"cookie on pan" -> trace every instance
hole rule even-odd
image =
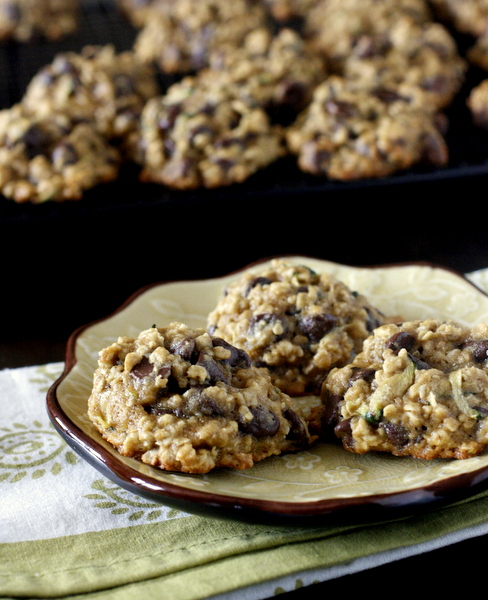
[[[327,64],[324,58],[310,49],[305,41],[295,30],[285,27],[274,33],[268,27],[259,27],[247,34],[241,46],[223,45],[211,52],[209,58],[209,68],[202,70],[199,74],[199,78],[206,78],[210,83],[218,80],[221,85],[231,85],[236,87],[244,98],[251,98],[264,108],[275,122],[286,122],[295,117],[310,102],[314,88],[327,76]]]
[[[349,56],[344,59],[341,74],[346,78],[354,80],[356,84],[370,87],[400,84],[419,87],[424,94],[426,100],[434,109],[441,110],[449,106],[465,81],[467,62],[460,54],[454,37],[441,23],[429,22],[418,23],[408,17],[396,19],[389,29],[379,35],[362,36]]]
[[[152,15],[138,34],[134,44],[134,51],[139,59],[146,63],[156,64],[165,74],[192,74],[208,65],[208,53],[223,44],[241,45],[245,35],[258,26],[265,26],[268,21],[268,16],[263,6],[258,2],[250,0],[178,0],[170,11],[162,11]]]
[[[322,398],[324,406],[323,422],[325,433],[331,427],[347,450],[360,454],[376,451],[423,459],[450,458],[462,459],[479,455],[488,446],[488,326],[482,323],[471,328],[449,321],[428,319],[385,325],[376,329],[365,342],[363,351],[347,366],[331,371],[323,387]]]
[[[80,0],[0,0],[0,41],[5,42],[11,41],[26,43],[43,38],[48,41],[56,41],[74,33],[78,28],[80,16]]]
[[[384,322],[385,317],[362,296],[349,289],[345,284],[326,273],[316,273],[305,265],[290,264],[283,260],[276,260],[256,272],[247,272],[227,286],[207,320],[208,331],[247,352],[254,365],[267,368],[275,385],[292,396],[318,393],[328,371],[335,366],[347,364],[361,350],[363,340],[368,337],[373,329]]]
[[[174,189],[216,188],[243,182],[256,172],[272,163],[285,154],[285,148],[282,128],[273,124],[264,109],[251,99],[244,99],[233,86],[205,84],[197,77],[188,76],[171,86],[164,95],[149,100],[141,113],[140,131],[133,145],[134,161],[141,165],[141,181],[163,184]]]
[[[40,69],[32,78],[21,100],[25,108],[33,114],[44,118],[57,111],[65,112],[77,120],[93,122],[97,128],[107,139],[118,140],[125,138],[137,127],[140,114],[146,101],[160,92],[154,69],[139,62],[131,51],[117,52],[112,44],[103,46],[84,46],[80,52],[67,51],[57,54],[51,63]]]
[[[338,76],[330,76],[315,89],[311,103],[286,130],[286,140],[290,152],[296,156],[298,165],[302,171],[336,180],[349,180],[387,176],[420,164],[446,166],[449,157],[448,148],[443,132],[444,123],[428,104],[424,106],[421,90],[412,86],[368,88]],[[420,93],[420,100],[415,99]]]
[[[335,72],[340,73],[342,69],[344,60],[356,52],[365,55],[369,52],[375,50],[375,45],[381,44],[383,36],[387,36],[390,29],[400,19],[407,18],[417,24],[431,22],[431,12],[428,2],[423,0],[319,0],[314,8],[309,11],[305,18],[303,34],[316,50],[324,54]]]
[[[252,366],[246,353],[207,333],[204,329],[192,328],[175,321],[164,328],[153,327],[140,333],[136,338],[120,337],[117,342],[101,351],[88,404],[88,416],[102,436],[122,454],[161,469],[189,473],[206,473],[214,469],[225,467],[244,469],[268,457],[309,447],[314,439],[308,432],[307,424],[289,398],[273,385],[266,371]]]
[[[5,197],[18,203],[75,200],[81,199],[85,191],[99,184],[115,180],[119,173],[121,159],[119,151],[110,145],[91,123],[73,121],[70,116],[58,112],[42,118],[27,113],[21,105],[17,104],[10,108],[0,111],[0,191]]]

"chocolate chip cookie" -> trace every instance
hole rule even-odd
[[[21,101],[24,107],[33,114],[43,118],[60,111],[70,115],[74,120],[93,122],[100,133],[108,139],[116,141],[126,138],[137,127],[141,111],[146,101],[159,93],[159,89],[154,69],[141,63],[131,51],[117,52],[111,44],[104,46],[86,46],[79,52],[63,52],[56,55],[51,63],[40,69],[31,80]]]
[[[102,436],[122,454],[161,469],[190,473],[206,473],[213,469],[224,467],[244,469],[268,457],[308,447],[314,439],[308,434],[307,424],[289,398],[273,385],[266,371],[252,366],[246,353],[207,333],[202,329],[192,329],[181,323],[172,323],[164,328],[153,327],[140,333],[136,338],[120,337],[117,342],[101,351],[88,404],[88,416]]]
[[[268,16],[262,5],[252,0],[183,0],[178,0],[170,11],[162,11],[152,15],[138,34],[133,48],[138,58],[147,63],[154,63],[165,73],[191,74],[208,65],[208,53],[223,44],[241,45],[245,35],[256,27],[266,25]]]
[[[208,332],[220,337],[248,353],[254,365],[267,368],[275,385],[292,396],[317,393],[330,368],[348,363],[362,347],[362,343],[375,327],[384,322],[384,316],[361,295],[350,290],[345,284],[326,273],[316,273],[305,265],[294,265],[281,260],[277,260],[255,272],[248,272],[227,286],[213,311],[208,315]]]
[[[294,117],[309,103],[314,89],[327,75],[327,65],[323,57],[311,51],[307,44],[296,31],[286,27],[273,34],[267,27],[260,27],[249,33],[240,47],[232,45],[223,45],[210,53],[209,68],[199,73],[199,77],[208,79],[210,83],[218,80],[220,85],[237,87],[243,98],[251,98],[264,108],[274,121],[285,122]]]
[[[13,41],[23,43],[44,38],[48,41],[55,41],[72,34],[77,30],[80,16],[79,12],[80,6],[79,0],[0,0],[0,41]]]
[[[114,180],[118,176],[121,160],[118,150],[107,143],[91,123],[76,123],[65,113],[56,113],[44,118],[33,117],[18,104],[0,112],[0,191],[7,198],[19,203],[29,202],[37,203],[80,199],[85,191],[99,184]]]
[[[379,35],[362,36],[348,57],[344,58],[342,66],[342,76],[355,81],[358,85],[375,86],[402,84],[419,87],[424,93],[425,100],[438,110],[444,109],[450,105],[464,82],[468,63],[459,53],[457,45],[451,33],[441,23],[429,22],[418,23],[408,17],[396,19],[387,30]]]
[[[301,170],[317,176],[325,176],[337,180],[350,180],[386,176],[419,164],[446,166],[448,159],[448,148],[436,114],[414,97],[419,90],[405,88],[400,90],[394,87],[374,88],[369,89],[341,77],[331,76],[316,88],[311,103],[287,129],[286,136],[289,149],[297,158],[298,165]]]
[[[188,76],[172,85],[164,95],[148,101],[142,112],[140,134],[133,150],[134,160],[141,165],[141,181],[160,183],[176,189],[214,188],[242,182],[261,169],[270,164],[285,154],[282,128],[272,124],[265,110],[252,100],[243,99],[232,86],[205,84],[197,77]]]
[[[431,22],[431,13],[429,5],[425,0],[327,0],[318,2],[316,6],[307,14],[303,30],[305,37],[311,41],[316,50],[325,54],[333,70],[337,73],[341,72],[344,60],[354,53],[361,54],[376,50],[372,44],[381,44],[383,35],[387,35],[391,27],[400,19],[407,18],[416,23]]]
[[[449,321],[428,319],[381,326],[364,342],[364,350],[347,366],[332,370],[323,386],[324,419],[325,431],[331,426],[346,449],[359,454],[376,451],[424,459],[449,458],[463,459],[479,455],[488,445],[488,326],[483,323],[471,328]]]

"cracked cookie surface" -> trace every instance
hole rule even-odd
[[[207,325],[209,332],[246,351],[254,364],[268,369],[274,382],[280,389],[293,396],[317,392],[328,371],[335,366],[346,364],[361,349],[363,341],[377,325],[384,322],[384,316],[368,302],[365,297],[350,290],[346,285],[325,273],[317,273],[303,265],[294,265],[278,260],[256,272],[246,273],[228,285],[209,316]]]
[[[347,450],[361,454],[372,451],[387,452],[397,456],[410,456],[423,459],[448,458],[464,459],[481,454],[488,444],[488,326],[483,323],[471,328],[449,321],[427,319],[387,325],[377,328],[365,342],[363,351],[347,366],[331,371],[323,387],[322,399],[324,404],[324,431],[331,427]]]
[[[244,469],[267,457],[308,447],[313,439],[308,432],[307,424],[289,398],[272,384],[267,371],[252,366],[246,353],[209,334],[204,329],[193,329],[176,322],[162,328],[153,328],[143,331],[135,338],[122,337],[115,343],[101,351],[88,404],[88,415],[102,436],[123,455],[136,458],[147,464],[166,470],[194,473],[205,473],[220,467]]]

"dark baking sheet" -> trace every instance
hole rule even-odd
[[[238,197],[244,200],[250,195],[258,195],[265,199],[278,195],[286,197],[360,189],[377,189],[386,185],[412,183],[459,178],[488,173],[488,133],[473,126],[465,104],[466,94],[485,74],[475,69],[470,69],[465,87],[447,113],[450,125],[447,137],[450,150],[450,161],[446,167],[436,169],[419,167],[384,178],[349,182],[337,182],[300,173],[292,157],[287,157],[252,177],[245,184],[208,192],[201,190],[194,192],[176,192],[157,185],[144,185],[137,183],[137,168],[129,166],[125,169],[120,181],[87,192],[82,200],[75,203],[56,204],[49,202],[42,206],[19,205],[0,197],[0,224],[11,221],[51,218],[56,215],[76,213],[86,211],[122,211],[142,205],[147,207],[162,204],[201,201],[210,194],[221,199]],[[76,34],[55,43],[38,41],[26,44],[10,44],[0,47],[0,107],[7,107],[19,100],[32,76],[43,66],[50,63],[57,52],[69,50],[79,51],[84,45],[112,43],[120,51],[131,48],[137,32],[119,10],[113,0],[85,0],[82,5],[82,16],[80,29]],[[470,44],[471,40],[458,38],[461,51]],[[170,83],[161,78],[162,87]]]
[[[138,288],[159,281],[186,278],[210,278],[226,274],[263,257],[281,254],[303,254],[351,265],[368,265],[410,261],[432,261],[464,272],[488,265],[488,251],[484,218],[473,218],[473,198],[481,197],[474,187],[488,174],[488,133],[473,127],[465,103],[466,93],[484,74],[471,69],[465,88],[448,112],[450,127],[447,136],[450,152],[450,164],[442,169],[417,168],[382,179],[337,183],[299,173],[293,157],[287,157],[254,175],[243,184],[213,190],[173,191],[157,185],[138,183],[136,166],[127,165],[116,182],[88,191],[81,201],[20,205],[0,197],[0,285],[3,310],[0,319],[0,340],[68,335],[77,327],[110,313]],[[137,32],[116,8],[112,0],[84,0],[80,32],[56,43],[11,44],[0,48],[0,106],[7,107],[19,100],[32,76],[60,51],[79,50],[85,45],[113,43],[119,51],[131,48]],[[455,204],[451,207],[449,194],[454,191]]]

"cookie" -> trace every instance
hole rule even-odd
[[[209,332],[247,352],[254,365],[267,368],[275,385],[292,396],[317,393],[326,375],[331,368],[348,363],[362,347],[362,343],[375,327],[384,322],[384,316],[361,295],[350,290],[345,284],[326,273],[316,273],[305,265],[294,265],[282,260],[275,260],[257,271],[247,272],[227,286],[208,318],[207,327]]]
[[[267,25],[267,14],[262,5],[252,0],[190,0],[179,0],[169,12],[164,11],[153,14],[138,34],[134,44],[134,50],[138,58],[144,62],[156,64],[165,74],[192,74],[208,65],[208,56],[210,51],[224,44],[241,45],[245,35],[257,27]]]
[[[79,12],[80,6],[79,0],[0,0],[0,42],[12,41],[24,43],[40,39],[44,39],[48,41],[56,41],[77,31],[80,16]]]
[[[209,68],[199,73],[199,77],[209,79],[210,82],[218,80],[221,85],[237,87],[244,98],[250,97],[265,109],[275,122],[285,122],[293,118],[310,102],[313,90],[326,77],[327,67],[325,59],[310,50],[304,40],[296,31],[286,27],[273,34],[269,28],[261,27],[250,32],[245,38],[242,46],[222,45],[210,54]]]
[[[473,122],[475,125],[484,129],[488,129],[488,78],[482,81],[471,90],[467,98],[466,103],[472,117]]]
[[[458,32],[472,36],[477,37],[484,34],[488,28],[488,2],[485,0],[429,0],[437,18],[453,26]]]
[[[121,159],[117,149],[109,145],[91,123],[74,123],[70,117],[62,113],[54,113],[48,117],[38,118],[26,113],[21,105],[17,104],[10,108],[0,111],[0,191],[5,197],[18,203],[30,202],[37,203],[52,201],[77,200],[81,198],[85,191],[103,183],[114,180],[118,176]]]
[[[386,32],[382,32],[379,36],[365,35],[358,39],[354,48],[349,56],[342,61],[342,76],[369,87],[402,84],[419,87],[423,92],[426,100],[437,110],[442,110],[449,106],[465,81],[467,62],[459,53],[457,45],[451,33],[442,24],[431,22],[417,23],[409,18],[398,18]]]
[[[445,166],[449,158],[447,145],[435,113],[415,98],[418,89],[398,89],[394,87],[364,89],[341,77],[331,76],[316,88],[311,103],[286,130],[286,138],[290,153],[296,155],[299,168],[303,171],[318,176],[325,176],[335,180],[350,180],[386,176],[422,164]]]
[[[32,78],[21,100],[26,110],[44,119],[55,112],[62,112],[70,115],[74,120],[93,122],[100,133],[108,139],[119,140],[130,134],[137,127],[141,111],[147,100],[160,92],[154,69],[139,62],[132,51],[117,52],[111,44],[103,46],[86,46],[79,52],[63,52],[56,55],[52,62],[39,70]]]
[[[488,326],[483,323],[471,328],[449,321],[428,319],[385,325],[376,329],[364,343],[363,351],[347,366],[331,371],[323,387],[322,399],[324,404],[324,430],[331,426],[346,450],[360,454],[375,451],[423,459],[450,458],[465,459],[482,453],[488,443],[488,353]]]
[[[392,25],[399,19],[406,17],[416,23],[424,23],[431,20],[431,13],[428,3],[424,0],[321,0],[307,15],[303,29],[304,36],[311,41],[316,50],[325,54],[332,68],[336,73],[340,74],[345,59],[355,52],[367,53],[372,42],[379,43],[382,34],[387,34]]]
[[[148,101],[142,112],[140,133],[133,150],[134,161],[141,165],[141,181],[159,183],[177,189],[215,188],[243,182],[255,173],[283,156],[285,152],[282,129],[272,124],[266,112],[257,104],[243,99],[232,87],[203,84],[197,77],[188,76],[170,87],[166,94]]]
[[[153,328],[143,331],[135,338],[121,337],[117,342],[101,351],[88,404],[88,416],[102,436],[124,456],[132,457],[152,466],[166,470],[190,473],[206,473],[213,469],[225,467],[244,469],[268,457],[308,447],[312,441],[305,421],[293,406],[290,399],[273,385],[266,371],[252,366],[246,354],[201,329],[192,329],[181,323],[173,323],[163,328]]]

